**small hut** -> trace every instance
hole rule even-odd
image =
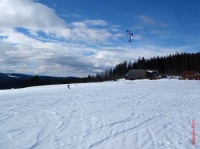
[[[154,79],[158,77],[158,70],[146,70],[146,78],[150,79]]]
[[[130,80],[140,79],[144,79],[146,75],[146,72],[142,69],[132,69],[128,71],[126,75],[125,79]]]

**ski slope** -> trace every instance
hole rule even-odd
[[[96,83],[74,84],[70,85],[71,89],[67,89],[67,85],[57,85],[33,87],[21,89],[7,90],[0,90],[0,149],[200,149],[200,123],[200,86],[199,81],[179,80],[169,80],[142,80],[130,81],[124,80],[109,82]],[[192,120],[196,121],[196,142],[195,146],[192,145]]]

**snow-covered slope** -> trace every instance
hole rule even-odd
[[[200,127],[199,123],[200,119],[200,85],[198,81],[162,80],[151,80],[129,81],[119,80],[121,81],[97,83],[72,84],[68,90],[67,85],[61,85],[34,87],[21,89],[0,91],[0,149],[187,149],[200,148]],[[196,145],[192,147],[192,120],[195,120],[196,124],[195,130],[196,132]]]
[[[20,77],[9,75],[7,76],[9,77],[16,78],[20,78]]]

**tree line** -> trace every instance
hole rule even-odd
[[[195,71],[200,72],[200,53],[177,53],[177,52],[174,54],[169,54],[168,56],[160,57],[159,56],[148,59],[143,58],[139,57],[137,61],[133,62],[133,64],[130,60],[129,62],[125,61],[116,65],[113,69],[111,68],[107,70],[102,73],[95,76],[88,76],[88,80],[93,81],[99,81],[103,80],[104,81],[111,80],[115,80],[120,78],[124,78],[127,72],[131,69],[135,69],[154,70],[158,70],[159,74],[162,75],[179,75],[185,71]]]
[[[45,79],[38,76],[34,76],[30,78],[25,81],[25,87],[42,85],[59,84],[81,83],[92,82],[99,82],[103,81],[116,80],[122,78],[124,78],[127,72],[131,69],[137,69],[154,70],[158,70],[159,74],[162,75],[179,75],[185,71],[195,71],[200,72],[200,54],[199,52],[197,53],[177,53],[162,57],[157,56],[149,59],[145,59],[144,57],[139,57],[137,61],[133,62],[133,64],[130,60],[129,62],[125,61],[118,64],[113,68],[108,69],[101,73],[99,73],[95,75],[88,75],[87,77],[79,78],[45,78]]]
[[[31,77],[25,80],[24,85],[24,87],[36,86],[45,85],[63,84],[78,83],[79,83],[83,82],[81,78],[71,77],[66,78],[52,77],[44,77],[36,75],[36,76]]]

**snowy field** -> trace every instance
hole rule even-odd
[[[71,89],[67,89],[67,85],[58,85],[34,87],[10,90],[0,90],[0,149],[194,149],[200,149],[200,86],[199,81],[179,80],[169,80],[149,80],[127,81],[123,80],[111,82],[78,84],[71,84]],[[196,142],[195,146],[192,145],[192,120],[195,120]]]

